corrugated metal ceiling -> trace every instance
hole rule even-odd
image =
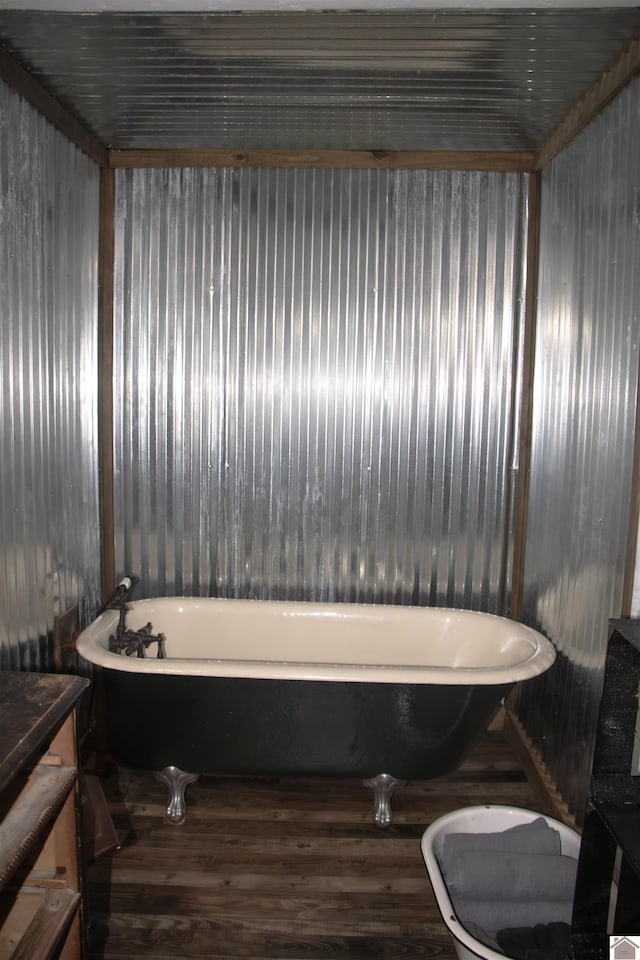
[[[260,14],[144,13],[73,13],[0,10],[0,39],[5,47],[105,145],[114,148],[442,150],[530,150],[538,147],[581,96],[640,31],[639,8],[607,9],[455,10],[414,13],[282,13]]]

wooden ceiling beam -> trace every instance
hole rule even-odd
[[[541,170],[573,140],[614,98],[640,71],[640,36],[631,42],[628,46],[567,114],[543,144],[538,152],[536,160],[536,169]]]
[[[0,47],[0,78],[23,97],[73,143],[101,167],[108,167],[108,151],[86,128],[81,122],[68,111],[25,69],[20,65],[10,53]]]
[[[534,152],[429,151],[299,150],[294,150],[147,149],[143,150],[109,150],[109,166],[113,168],[170,168],[189,167],[234,168],[255,167],[266,168],[419,169],[485,170],[526,172],[534,169],[535,157]]]

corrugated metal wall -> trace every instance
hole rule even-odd
[[[0,669],[51,670],[53,617],[80,601],[81,613],[94,611],[99,591],[99,535],[97,469],[97,288],[99,179],[97,167],[4,84],[0,83],[0,296],[2,319],[0,360]]]
[[[640,327],[640,85],[637,79],[543,174],[541,262],[535,377],[531,483],[525,578],[524,619],[539,626],[555,643],[561,655],[553,671],[519,691],[517,708],[572,809],[581,817],[588,785],[606,645],[608,617],[620,615],[622,584],[628,528]]]
[[[518,340],[525,179],[515,174],[410,171],[214,170],[118,171],[116,180],[115,511],[117,569],[141,575],[139,594],[180,594],[444,604],[496,610],[498,602],[509,474],[509,429]]]

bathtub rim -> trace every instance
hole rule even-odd
[[[494,685],[511,684],[538,676],[552,666],[556,658],[555,647],[543,634],[524,624],[494,614],[447,607],[428,607],[351,603],[347,604],[298,601],[239,600],[234,598],[176,597],[149,598],[130,602],[131,607],[151,606],[161,601],[197,604],[263,604],[297,609],[311,615],[313,610],[343,612],[345,607],[379,616],[381,612],[422,611],[440,616],[450,615],[488,619],[514,629],[528,642],[530,651],[528,656],[514,664],[480,667],[425,666],[411,664],[384,665],[239,659],[168,658],[164,659],[130,657],[108,651],[108,637],[115,629],[119,612],[107,610],[86,627],[78,636],[76,645],[78,653],[87,661],[98,667],[141,674],[183,675],[254,679],[341,682],[450,685]]]

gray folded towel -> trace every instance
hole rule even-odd
[[[561,842],[559,832],[548,824],[544,818],[539,817],[533,820],[499,832],[487,833],[451,833],[444,836],[442,858],[445,863],[457,853],[464,851],[507,851],[524,853],[561,854]]]
[[[497,934],[492,934],[475,924],[468,922],[465,926],[465,928],[472,937],[499,953],[507,953],[500,946],[497,938]],[[520,929],[529,929],[527,928],[517,928]]]
[[[530,901],[565,901],[573,898],[576,880],[577,860],[572,857],[561,855],[527,854],[508,852],[482,852],[472,851],[459,853],[443,866],[445,881],[452,899],[479,900]]]
[[[508,928],[497,932],[498,951],[515,960],[566,960],[570,953],[571,937],[571,928],[569,924],[558,922],[553,922],[548,924],[538,924],[533,927]]]
[[[527,927],[555,922],[571,923],[573,907],[573,900],[555,901],[530,901],[524,902],[484,900],[462,900],[453,903],[456,915],[463,926],[476,925],[491,934],[507,927]]]

